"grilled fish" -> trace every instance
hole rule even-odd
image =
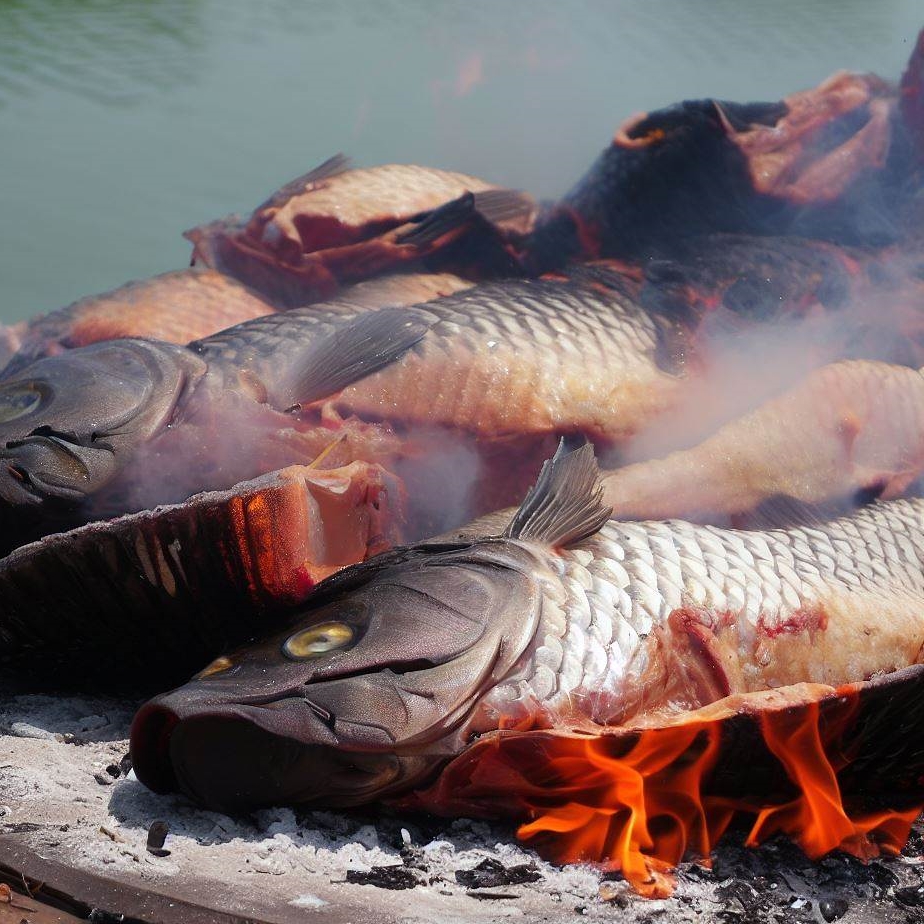
[[[918,663],[924,641],[924,501],[901,500],[870,506],[845,519],[784,530],[738,531],[673,522],[609,523],[591,449],[559,450],[517,512],[482,520],[458,536],[388,552],[324,581],[284,628],[255,647],[226,655],[207,667],[190,683],[143,706],[132,725],[131,750],[137,778],[156,791],[180,790],[204,805],[225,810],[283,803],[351,805],[395,795],[431,780],[444,764],[498,729],[567,729],[599,734],[615,727],[667,724],[698,708],[794,687],[820,694]]]
[[[327,463],[380,462],[405,480],[417,513],[428,522],[416,535],[428,535],[515,500],[559,433],[582,433],[603,443],[617,444],[674,400],[683,380],[677,369],[665,370],[661,332],[651,317],[598,274],[589,280],[543,280],[484,285],[408,308],[371,309],[342,300],[263,317],[183,347],[150,340],[113,340],[42,359],[0,384],[0,497],[12,530],[23,529],[30,518],[47,531],[58,516],[72,523],[182,500],[196,491],[222,489],[263,472],[311,461],[337,436],[343,437]],[[423,489],[440,460],[454,471],[453,494],[443,482],[431,492]]]
[[[129,283],[110,292],[81,299],[67,307],[0,329],[0,375],[7,377],[38,359],[99,341],[133,337],[148,338],[184,344],[246,321],[277,312],[279,306],[228,276],[209,269],[187,269]],[[473,283],[451,274],[395,273],[350,286],[342,294],[353,305],[369,308],[415,304],[469,288]]]
[[[110,292],[81,299],[64,308],[3,329],[0,336],[5,348],[0,355],[0,368],[5,377],[41,357],[104,340],[126,337],[144,337],[182,344],[225,328],[276,311],[274,305],[235,280],[214,271],[182,270],[127,284]]]
[[[874,76],[837,73],[812,90],[798,92],[778,102],[743,104],[712,100],[687,101],[656,112],[636,114],[619,127],[611,144],[570,192],[540,218],[524,249],[524,264],[545,272],[568,260],[604,256],[640,259],[668,253],[686,238],[719,232],[754,234],[794,234],[852,244],[880,245],[897,237],[896,217],[904,211],[903,184],[913,177],[907,138],[915,129],[896,116],[899,96],[894,86]]]

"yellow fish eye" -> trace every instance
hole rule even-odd
[[[17,384],[0,389],[0,423],[5,423],[26,415],[37,409],[43,400],[44,394],[40,388],[32,384]]]
[[[308,659],[327,652],[347,646],[353,639],[354,633],[351,627],[343,623],[337,622],[326,622],[300,630],[288,638],[283,645],[283,653],[288,657],[294,660]]]
[[[225,656],[221,656],[213,661],[197,674],[193,679],[200,680],[225,671],[232,667],[234,663],[231,659]]]

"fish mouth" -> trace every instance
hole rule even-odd
[[[404,788],[421,777],[433,764],[433,758],[405,757],[389,751],[358,751],[319,741],[296,740],[280,731],[272,731],[253,720],[252,707],[230,705],[199,711],[187,716],[157,701],[144,705],[132,723],[130,747],[133,768],[139,781],[156,793],[180,792],[199,804],[224,812],[240,812],[281,804],[342,807],[371,802],[398,787]],[[317,738],[330,738],[330,733],[318,719]]]
[[[35,506],[51,501],[71,506],[81,503],[98,486],[107,479],[113,468],[113,451],[108,447],[98,444],[85,445],[72,436],[42,428],[21,439],[7,442],[0,451],[0,500],[9,504]]]

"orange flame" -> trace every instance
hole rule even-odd
[[[543,840],[548,853],[561,863],[590,859],[620,870],[639,892],[651,898],[669,894],[674,882],[666,871],[681,860],[688,849],[705,856],[728,822],[732,812],[723,813],[728,817],[708,817],[700,795],[703,774],[713,765],[719,743],[718,726],[698,723],[673,729],[674,734],[643,734],[629,752],[618,757],[611,754],[613,740],[605,736],[587,740],[552,738],[556,745],[567,743],[568,756],[554,753],[557,748],[545,753],[555,771],[582,800],[548,808],[531,823],[521,826],[518,833],[524,840],[551,833],[559,837]]]
[[[842,699],[847,708],[823,727],[819,703],[760,716],[759,727],[767,750],[779,761],[795,797],[778,803],[766,797],[728,798],[709,794],[705,788],[720,752],[723,722],[716,720],[642,731],[628,751],[622,738],[610,734],[592,737],[550,733],[544,738],[537,760],[530,767],[522,801],[535,817],[517,832],[550,859],[562,863],[589,861],[620,871],[636,890],[648,897],[667,897],[675,884],[669,872],[687,853],[706,858],[733,818],[740,813],[756,814],[746,844],[756,846],[778,831],[791,837],[812,859],[839,848],[865,859],[884,851],[897,853],[907,840],[913,822],[923,808],[848,814],[842,801],[837,772],[850,762],[843,756],[832,758],[838,751],[838,740],[852,711],[848,698]]]

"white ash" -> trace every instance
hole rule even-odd
[[[608,880],[588,866],[554,867],[517,843],[513,827],[464,819],[449,821],[329,812],[297,813],[288,808],[268,809],[240,819],[198,809],[183,797],[160,797],[148,791],[119,765],[127,750],[127,732],[135,703],[114,700],[0,693],[0,828],[52,858],[129,883],[182,894],[184,886],[218,884],[222,910],[254,917],[285,907],[298,908],[309,922],[315,914],[343,913],[343,921],[414,924],[437,922],[598,920],[703,922],[736,920],[743,907],[722,891],[730,882],[705,873],[681,873],[676,894],[666,901],[646,901],[635,896],[624,882]],[[540,881],[472,890],[456,881],[456,871],[472,869],[489,857],[507,867],[534,863]],[[783,884],[779,905],[787,921],[822,921],[819,889],[793,876]],[[901,908],[872,887],[852,891],[844,922],[905,921]],[[407,864],[418,884],[410,890],[397,891],[346,882],[348,872]],[[896,888],[923,881],[915,856],[891,862]],[[166,856],[153,856],[146,848],[148,829],[156,819],[167,823]],[[767,895],[779,883],[764,886]]]

